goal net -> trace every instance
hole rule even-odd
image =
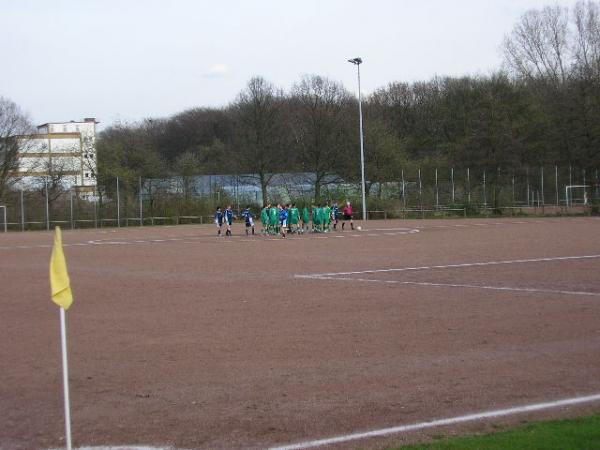
[[[566,185],[565,188],[565,200],[566,206],[583,205],[589,205],[589,200],[588,189],[590,189],[590,185]]]

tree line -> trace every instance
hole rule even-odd
[[[401,170],[422,165],[487,169],[490,175],[512,168],[556,165],[595,170],[600,164],[600,1],[580,1],[572,8],[552,6],[527,11],[517,22],[502,44],[504,64],[493,73],[458,77],[435,77],[427,81],[391,83],[374,91],[363,102],[367,191],[386,182],[399,180]],[[339,179],[354,183],[360,179],[360,163],[357,97],[341,84],[318,74],[301,77],[289,90],[283,90],[261,76],[253,77],[229,105],[221,108],[198,107],[164,118],[145,119],[136,123],[116,123],[105,129],[98,138],[98,180],[101,188],[119,176],[124,188],[135,191],[139,179],[181,177],[188,196],[191,176],[202,174],[246,174],[261,188],[265,201],[273,174],[284,172],[311,172],[315,196],[318,200],[324,186]]]

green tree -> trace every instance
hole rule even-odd
[[[199,175],[201,168],[201,163],[200,158],[197,154],[190,151],[186,151],[178,156],[175,161],[173,167],[175,174],[180,180],[180,186],[186,200],[188,200],[191,196],[194,177]]]

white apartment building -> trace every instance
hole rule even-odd
[[[76,188],[82,197],[92,196],[97,184],[96,173],[97,164],[96,149],[96,127],[97,121],[93,118],[86,118],[82,121],[56,122],[43,124],[37,127],[37,133],[20,137],[19,166],[15,176],[19,178],[18,185],[25,190],[38,187],[47,179],[59,180],[64,189]]]

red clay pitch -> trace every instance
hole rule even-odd
[[[74,445],[78,446],[139,444],[204,449],[227,448],[261,448],[520,405],[600,393],[600,257],[565,259],[556,258],[600,255],[600,220],[592,218],[412,221],[373,221],[363,225],[363,231],[273,238],[243,236],[243,224],[235,224],[233,238],[217,237],[213,226],[190,226],[64,231],[63,237],[76,301],[67,314]],[[48,267],[52,236],[49,232],[0,234],[0,362],[0,449],[42,449],[64,445],[64,433],[58,308],[49,299]],[[532,419],[568,416],[600,410],[597,404],[345,444],[341,448],[379,448],[392,442],[404,443],[443,433],[479,431]],[[479,265],[471,263],[542,259],[548,260]],[[422,268],[406,272],[387,269]]]

